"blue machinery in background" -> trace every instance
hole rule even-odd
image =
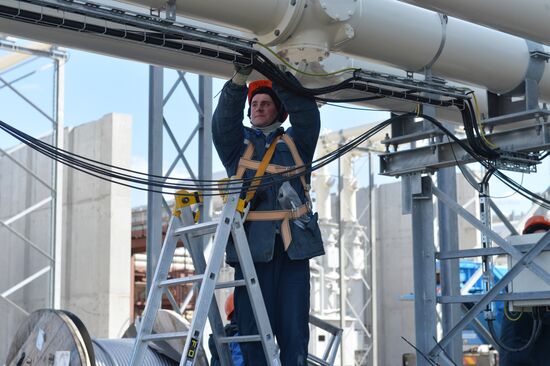
[[[468,294],[480,294],[484,292],[483,277],[481,267],[483,263],[466,260],[460,260],[459,271],[461,289],[467,288]],[[464,329],[462,333],[463,343],[463,348],[467,349],[480,344],[492,344],[488,330],[487,323],[482,312],[477,315],[477,321],[471,324]],[[504,301],[496,301],[494,304],[494,310],[496,314],[496,319],[494,323],[497,334],[500,334],[500,329],[504,315]],[[494,283],[498,282],[507,272],[507,268],[503,266],[493,266],[492,272]],[[467,308],[471,307],[470,303],[463,305]],[[480,329],[479,325],[482,325],[484,329]]]

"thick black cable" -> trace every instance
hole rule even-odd
[[[152,179],[136,178],[130,175],[114,173],[111,169],[117,169],[150,177],[151,175],[104,163],[77,155],[55,147],[22,132],[0,120],[0,128],[15,138],[44,155],[82,172],[86,173],[95,177],[136,189],[161,193],[173,193],[162,191],[162,188],[198,190],[210,188],[217,191],[219,186],[219,181],[208,181],[214,183],[209,185],[199,183],[205,181],[185,180],[198,184],[190,185],[168,183]],[[280,174],[269,174],[273,182],[260,183],[256,189],[289,180],[311,172],[330,163],[359,145],[391,123],[394,119],[389,119],[365,132],[332,152],[303,167],[297,167],[288,171],[302,170],[289,178]],[[249,178],[251,179],[232,180],[228,184],[245,184],[261,178]],[[161,190],[141,187],[123,182],[128,182],[145,186],[161,187]],[[97,165],[106,166],[110,169],[103,168]],[[218,195],[218,193],[209,195]],[[152,177],[159,178],[153,175]]]
[[[498,347],[509,352],[514,352],[514,353],[523,351],[532,346],[536,342],[540,335],[542,328],[542,321],[539,316],[537,308],[535,306],[532,316],[533,320],[532,324],[532,328],[529,340],[523,345],[519,347],[515,348],[505,344],[500,337],[496,333],[494,327],[493,320],[487,320],[488,327],[491,335]],[[537,314],[536,315],[535,310],[537,310]]]
[[[524,187],[503,173],[484,157],[475,152],[472,147],[462,141],[451,132],[438,121],[431,116],[423,115],[419,115],[433,124],[441,130],[477,161],[481,164],[488,170],[494,170],[493,175],[496,177],[507,186],[519,194],[546,209],[550,209],[550,201]],[[409,115],[416,115],[412,113]]]

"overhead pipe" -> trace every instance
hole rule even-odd
[[[175,0],[176,12],[183,16],[218,25],[238,29],[255,34],[261,42],[275,47],[293,63],[322,61],[333,51],[350,57],[367,58],[388,64],[403,70],[420,72],[429,67],[435,76],[482,86],[494,93],[508,93],[519,87],[528,74],[531,59],[529,47],[524,39],[455,18],[446,18],[435,12],[393,0],[281,0],[261,1],[239,0],[221,2],[217,0],[188,1]],[[550,67],[546,64],[539,81],[539,91],[543,100],[550,100]],[[162,8],[165,0],[133,0],[130,2],[152,8]],[[549,47],[538,45],[537,48],[544,52],[550,53]]]
[[[175,4],[178,12],[201,21],[200,27],[251,38],[254,31],[260,42],[275,46],[291,62],[300,64],[304,59],[314,68],[329,71],[348,66],[396,75],[405,76],[404,70],[417,71],[416,77],[422,78],[422,68],[432,65],[433,72],[445,78],[461,80],[487,87],[494,92],[505,92],[514,88],[523,80],[529,65],[529,53],[522,39],[451,18],[445,27],[437,14],[417,7],[390,0],[276,0],[264,1],[238,0],[227,2],[204,0],[200,2],[177,0]],[[0,32],[26,38],[143,62],[224,78],[232,77],[233,68],[230,62],[195,56],[187,56],[181,52],[163,49],[147,44],[124,41],[92,34],[22,22],[0,17]],[[382,98],[362,103],[379,109],[410,110],[414,107],[414,103]],[[543,100],[550,100],[550,73],[547,66],[541,76],[540,91]],[[438,109],[437,118],[450,121],[461,121],[460,114],[449,109]],[[134,3],[154,8],[164,6],[165,1],[135,0]],[[303,79],[305,86],[314,86],[321,78]],[[484,89],[477,88],[478,99],[484,97]],[[181,21],[193,23],[192,19],[186,18]],[[255,72],[251,79],[262,77]],[[483,113],[486,104],[480,100]]]
[[[525,0],[521,1],[509,0],[463,0],[459,1],[453,0],[401,0],[401,1],[424,8],[442,13],[492,28],[550,46],[550,0]]]

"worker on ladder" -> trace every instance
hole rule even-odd
[[[550,364],[550,314],[545,307],[534,307],[532,312],[522,312],[510,315],[505,311],[505,316],[503,320],[500,337],[500,366],[545,366]],[[544,233],[550,230],[550,220],[542,215],[536,215],[531,217],[526,222],[522,234]],[[504,350],[503,346],[509,348]],[[535,328],[538,327],[538,332]]]
[[[246,81],[253,68],[236,64],[236,74],[223,87],[213,118],[212,132],[214,144],[229,177],[243,178],[246,183],[253,177],[261,178],[261,183],[246,193],[247,212],[245,227],[252,257],[271,325],[280,349],[280,358],[283,366],[307,365],[309,334],[310,275],[309,259],[325,253],[317,221],[317,214],[311,213],[311,201],[309,195],[310,173],[305,170],[312,161],[320,130],[320,118],[315,99],[291,92],[268,80],[255,81],[247,88]],[[235,314],[240,335],[258,334],[246,288],[238,286],[235,290]],[[260,342],[244,342],[241,346],[246,366],[258,366],[267,364]],[[234,247],[230,239],[226,253],[226,261],[235,268],[235,280],[243,278]],[[252,126],[247,128],[243,124],[245,103],[248,98],[249,105],[248,113]],[[291,127],[285,131],[281,126],[289,114]],[[286,74],[292,83],[299,83],[294,77]],[[305,166],[301,169],[288,169],[298,166]]]

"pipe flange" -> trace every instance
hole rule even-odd
[[[272,46],[284,41],[292,34],[299,22],[306,6],[306,0],[289,0],[289,4],[284,15],[279,23],[275,28],[275,29],[269,32],[258,36],[258,40],[262,43],[268,46]]]
[[[350,19],[356,11],[358,4],[357,0],[340,0],[336,1],[328,0],[318,0],[321,7],[330,18],[335,21],[346,21]]]

